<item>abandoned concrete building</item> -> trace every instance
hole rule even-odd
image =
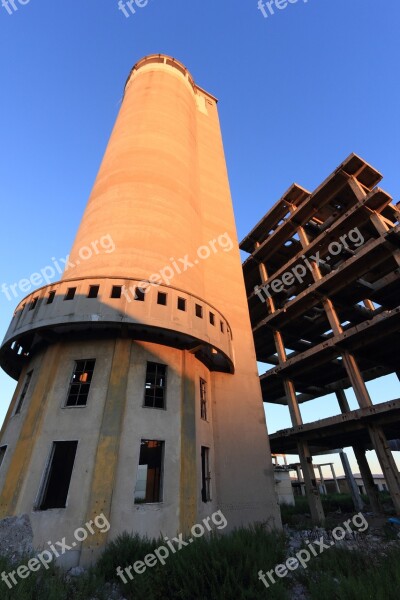
[[[299,455],[307,495],[314,523],[323,522],[324,516],[312,462],[313,455],[348,447],[353,447],[372,510],[380,510],[376,490],[365,452],[368,448],[375,450],[397,513],[400,514],[400,478],[391,449],[399,449],[400,399],[373,404],[365,383],[375,378],[392,373],[399,373],[398,354],[400,343],[400,213],[389,194],[377,187],[382,178],[380,173],[353,153],[313,193],[294,183],[240,244],[241,249],[250,254],[243,266],[257,359],[271,367],[260,377],[264,401],[288,406],[293,427],[269,436],[273,453]],[[335,392],[340,410],[339,415],[303,425],[300,404],[324,396]],[[352,386],[359,405],[358,410],[351,410],[344,390]]]

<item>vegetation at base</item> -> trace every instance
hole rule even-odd
[[[337,547],[325,551],[314,560],[310,561],[306,570],[300,569],[296,572],[296,576],[306,589],[309,595],[310,600],[369,600],[398,600],[400,587],[400,548],[392,548],[388,552],[373,556],[360,550],[351,550]]]

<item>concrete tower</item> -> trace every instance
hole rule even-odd
[[[274,491],[273,472],[217,110],[216,98],[196,85],[186,68],[178,60],[155,54],[138,61],[128,77],[122,105],[62,279],[39,289],[20,302],[0,350],[1,367],[19,382],[1,433],[0,503],[1,516],[29,513],[32,523],[36,548],[67,535],[102,512],[112,525],[108,535],[97,531],[63,557],[68,564],[87,564],[109,540],[126,530],[152,536],[187,533],[193,525],[220,508],[231,528],[259,520],[281,525]]]

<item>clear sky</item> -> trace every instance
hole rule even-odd
[[[15,283],[68,254],[119,108],[124,83],[132,65],[144,55],[161,52],[177,57],[188,67],[198,84],[217,96],[239,236],[240,240],[294,181],[312,190],[353,151],[359,154],[384,174],[383,188],[399,200],[400,125],[399,36],[400,2],[391,0],[299,0],[264,16],[254,0],[168,0],[137,0],[135,14],[118,9],[118,0],[86,0],[82,2],[51,0],[14,0],[17,11],[9,4],[0,7],[1,92],[0,97],[1,266],[0,283]],[[308,421],[338,413],[337,402],[328,397],[302,406],[303,418]],[[390,377],[369,385],[374,403],[400,397],[398,379]],[[266,406],[270,432],[290,425],[287,408]],[[15,383],[0,372],[0,422],[4,417]],[[10,303],[0,291],[0,334],[5,332],[18,299]],[[378,471],[377,461],[368,453],[374,471]],[[328,462],[329,457],[322,457],[315,462]],[[285,0],[275,0],[281,7]],[[351,407],[356,405],[350,394]]]

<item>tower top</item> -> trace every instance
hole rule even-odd
[[[208,96],[216,102],[219,102],[217,98],[196,84],[191,74],[182,62],[166,54],[152,54],[144,57],[137,62],[133,67],[130,72],[124,87],[124,94],[126,89],[135,73],[141,69],[150,65],[159,65],[162,69],[164,65],[167,68],[173,68],[180,72],[183,77],[189,82],[196,95],[199,91]]]

